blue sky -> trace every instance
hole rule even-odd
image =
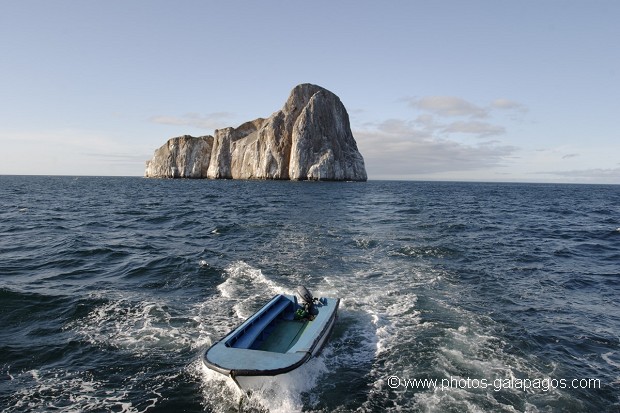
[[[215,128],[233,126],[258,117],[267,117],[282,107],[291,89],[299,83],[316,83],[336,93],[349,111],[352,129],[366,163],[369,179],[451,180],[549,182],[620,183],[620,51],[620,1],[311,1],[212,2],[206,1],[0,1],[0,96],[0,174],[143,175],[145,161],[170,137],[186,134],[197,136],[211,134]]]

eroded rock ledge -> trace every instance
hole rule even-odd
[[[146,162],[145,176],[155,178],[267,179],[367,181],[367,177],[364,162],[351,131],[347,111],[337,96],[328,90],[312,84],[300,84],[293,89],[283,108],[266,119],[260,118],[243,124],[236,128],[215,129],[214,136],[193,137],[188,135],[172,138],[155,151],[153,159]]]

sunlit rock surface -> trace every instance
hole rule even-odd
[[[347,111],[337,96],[325,89],[311,84],[302,84],[293,89],[283,108],[266,119],[261,118],[245,123],[238,127],[215,130],[214,136],[192,137],[188,135],[171,139],[156,151],[152,160],[147,161],[145,176],[160,178],[262,179],[321,180],[340,180],[365,181],[367,177],[364,162],[351,131]]]

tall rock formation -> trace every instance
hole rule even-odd
[[[215,130],[214,136],[192,137],[188,135],[171,139],[156,151],[152,160],[147,161],[145,177],[176,178],[330,180],[366,181],[367,177],[363,158],[358,149],[350,128],[349,118],[344,106],[336,95],[321,87],[310,84],[303,84],[294,88],[283,108],[266,119],[261,118],[245,123],[238,127]]]

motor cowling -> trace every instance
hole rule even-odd
[[[297,288],[297,292],[304,302],[311,306],[313,303],[314,299],[312,293],[304,286],[298,286]]]

